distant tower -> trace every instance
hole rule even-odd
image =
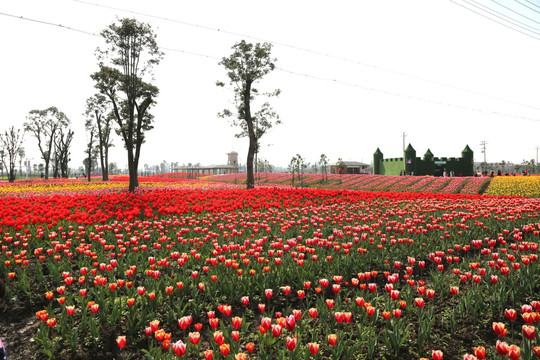
[[[467,144],[466,146],[462,152],[462,175],[465,176],[473,176],[474,170],[474,154],[473,152]]]
[[[406,175],[411,175],[413,172],[416,176],[417,175],[416,168],[416,152],[414,148],[413,148],[410,143],[407,148],[406,148],[404,152],[405,172]]]
[[[228,153],[228,160],[227,165],[234,166],[238,167],[238,153],[234,151]]]
[[[424,155],[423,170],[422,175],[428,174],[433,175],[435,170],[434,155],[430,150],[428,147],[428,149]],[[419,171],[419,175],[421,175]]]
[[[381,152],[379,148],[377,148],[377,149],[373,156],[373,173],[377,175],[381,174],[381,163],[384,157],[382,152]]]

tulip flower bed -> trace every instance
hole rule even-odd
[[[133,359],[444,359],[533,359],[540,354],[540,264],[538,260],[540,199],[434,194],[286,188],[228,189],[200,186],[142,188],[134,195],[117,190],[113,181],[110,191],[88,191],[31,193],[0,196],[0,277],[5,285],[5,294],[0,300],[0,334],[11,358],[88,359],[98,358]],[[24,341],[29,332],[33,341]]]
[[[395,176],[346,174],[342,175],[328,174],[326,181],[322,182],[322,174],[303,174],[300,181],[296,175],[294,186],[330,189],[343,189],[365,191],[384,191],[445,193],[482,194],[487,187],[491,179],[487,177],[476,178],[472,177],[455,177],[451,178],[416,176]],[[263,173],[254,175],[258,186],[292,186],[292,174],[284,173]],[[240,184],[246,182],[246,174],[227,174],[204,177],[205,181],[221,183],[229,183]],[[502,190],[492,195],[503,195]],[[512,192],[505,195],[513,195]],[[514,195],[522,195],[517,193]]]
[[[540,176],[498,176],[493,179],[489,188],[488,189],[487,194],[492,195],[508,195],[534,197],[540,197]]]

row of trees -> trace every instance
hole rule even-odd
[[[297,179],[303,184],[303,174],[307,172],[316,173],[320,171],[321,175],[321,183],[327,182],[328,178],[328,168],[329,160],[327,156],[323,153],[320,157],[319,161],[312,164],[306,163],[302,156],[298,154],[292,157],[288,167],[289,172],[291,172],[292,176],[292,184],[294,187],[295,181],[295,174],[297,175]],[[341,159],[339,159],[338,164],[342,163]]]
[[[158,65],[163,57],[156,41],[156,35],[150,25],[132,19],[124,18],[106,28],[101,34],[107,46],[96,50],[98,70],[91,75],[98,93],[87,99],[85,113],[86,120],[85,127],[89,139],[85,151],[88,177],[89,181],[93,158],[99,157],[104,181],[108,180],[109,167],[108,150],[113,146],[111,136],[113,128],[122,139],[127,153],[129,177],[129,191],[133,192],[138,185],[137,175],[142,144],[145,140],[145,133],[153,128],[154,117],[150,111],[160,90],[152,84],[154,67]],[[234,111],[225,108],[218,116],[232,119],[231,124],[241,129],[236,137],[249,137],[249,145],[246,165],[247,171],[247,188],[254,188],[254,158],[258,150],[261,137],[275,125],[280,123],[279,117],[268,102],[263,102],[258,110],[253,109],[253,101],[260,96],[267,98],[278,96],[281,90],[260,93],[254,85],[274,69],[276,59],[271,57],[271,43],[253,44],[242,41],[232,47],[233,53],[219,62],[225,69],[228,80],[234,88]],[[31,110],[24,125],[24,130],[30,133],[37,139],[39,151],[44,162],[44,178],[48,179],[51,164],[55,177],[67,177],[73,131],[69,129],[70,121],[66,115],[54,106],[44,110]],[[0,137],[6,156],[2,156],[2,161],[10,174],[10,179],[14,180],[14,163],[17,155],[14,149],[21,146],[23,135],[13,129]],[[217,81],[217,86],[224,86],[225,82]],[[263,168],[270,165],[263,163]]]
[[[99,142],[100,156],[102,167],[106,174],[107,152],[111,145],[109,136],[112,122],[116,124],[116,132],[122,137],[128,158],[129,180],[129,191],[133,192],[138,185],[137,174],[142,145],[145,139],[145,133],[153,128],[154,118],[150,111],[160,90],[149,81],[153,81],[152,70],[164,57],[156,42],[156,35],[148,24],[140,23],[133,19],[123,19],[117,24],[112,24],[101,33],[108,47],[96,51],[100,69],[91,76],[99,93],[87,101],[87,130],[90,139],[87,149],[89,162],[92,155],[93,143],[94,139]],[[241,41],[233,46],[233,53],[228,57],[224,57],[219,64],[226,69],[229,82],[234,88],[235,113],[227,108],[217,115],[223,118],[232,118],[232,125],[241,128],[236,137],[249,137],[249,144],[246,167],[247,171],[247,188],[254,188],[254,158],[259,146],[259,140],[273,125],[280,123],[279,117],[268,102],[264,102],[258,111],[252,111],[252,102],[257,96],[272,97],[279,95],[279,89],[269,93],[260,93],[253,85],[275,68],[275,59],[271,57],[271,45],[267,43],[255,45]],[[219,81],[215,85],[224,86],[225,82]]]
[[[17,157],[19,157],[19,167],[21,167],[21,162],[24,157],[24,149],[22,146],[24,133],[21,133],[20,129],[16,129],[12,126],[11,128],[0,134],[0,158],[2,173],[4,168],[5,168],[8,175],[9,182],[14,182],[16,175],[16,167]]]

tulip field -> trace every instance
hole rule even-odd
[[[492,179],[488,177],[456,177],[408,176],[363,175],[355,174],[327,174],[323,182],[321,174],[303,174],[299,180],[296,175],[294,186],[308,187],[370,191],[413,192],[446,193],[454,194],[458,193],[471,195],[484,192]],[[286,173],[260,173],[255,176],[256,183],[261,186],[293,186],[292,174]],[[246,179],[246,174],[228,174],[204,177],[209,181],[232,184],[245,183]],[[533,176],[533,183],[537,186],[539,178]]]
[[[540,264],[538,260],[540,237],[540,197],[477,195],[484,181],[467,179],[444,191],[451,184],[437,184],[437,190],[403,192],[423,179],[371,179],[374,191],[263,186],[247,191],[241,183],[202,180],[141,178],[137,193],[127,194],[127,179],[119,177],[107,183],[96,181],[39,181],[0,185],[0,279],[6,291],[0,292],[0,334],[10,359],[434,359],[518,359],[531,360],[540,358]],[[420,189],[429,187],[434,181],[425,181]],[[357,177],[348,184],[367,180]],[[493,193],[506,189],[501,185]]]

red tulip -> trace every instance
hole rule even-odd
[[[517,318],[517,314],[516,310],[512,309],[505,309],[505,314],[506,318],[510,321],[515,321]]]
[[[227,357],[230,351],[230,345],[228,344],[221,344],[220,346],[220,350],[221,354],[225,357]]]
[[[326,299],[326,304],[329,309],[332,309],[334,307],[335,301],[332,299]]]
[[[99,304],[95,304],[91,305],[91,310],[93,314],[96,314],[98,312],[99,308]]]
[[[496,345],[496,349],[497,353],[503,356],[507,355],[509,352],[509,347],[507,343],[506,342],[502,342],[499,340],[497,340]]]
[[[432,359],[435,360],[443,360],[443,352],[440,350],[433,350],[432,353]]]
[[[287,330],[291,332],[294,330],[295,326],[295,319],[294,315],[290,315],[285,319],[285,323]]]
[[[240,317],[236,316],[232,318],[232,324],[235,329],[239,329],[240,328],[242,324],[242,320],[244,320]]]
[[[425,304],[425,302],[423,298],[415,298],[415,305],[420,308],[423,308]]]
[[[261,319],[261,326],[267,330],[271,327],[271,319],[267,317],[265,317]]]
[[[534,326],[527,325],[523,325],[522,328],[523,335],[528,339],[530,340],[534,340],[536,335],[535,328]]]
[[[486,356],[486,350],[483,346],[479,346],[473,348],[475,355],[479,360],[484,360]]]
[[[335,334],[332,334],[328,335],[328,341],[331,346],[335,346],[337,343],[337,335]]]
[[[126,343],[126,336],[118,336],[116,340],[116,341],[118,345],[121,349],[125,347]]]
[[[297,341],[296,337],[287,337],[286,343],[287,347],[288,350],[292,352],[295,348],[297,343]]]
[[[520,348],[516,345],[510,345],[509,348],[508,356],[513,360],[518,360],[520,357]]]
[[[505,337],[507,333],[507,329],[505,328],[505,324],[500,322],[493,322],[492,326],[494,331],[498,336]]]
[[[177,342],[173,344],[173,350],[176,355],[180,357],[182,357],[186,352],[187,345],[180,340],[177,341]]]
[[[316,355],[319,349],[319,345],[320,344],[311,342],[307,344],[311,355]]]
[[[271,326],[272,334],[274,337],[279,337],[281,335],[282,327],[280,325],[276,324],[272,324]]]
[[[203,354],[204,354],[205,360],[213,360],[213,350],[211,349],[207,349],[209,350],[205,350]]]
[[[198,344],[198,341],[199,343],[201,337],[199,332],[190,332],[189,334],[189,338],[190,342],[194,345]]]
[[[154,320],[150,322],[150,326],[152,331],[155,332],[158,330],[160,323],[160,321],[158,320]]]
[[[47,325],[51,327],[54,327],[56,324],[56,318],[52,317],[54,318],[50,318],[46,320]]]

